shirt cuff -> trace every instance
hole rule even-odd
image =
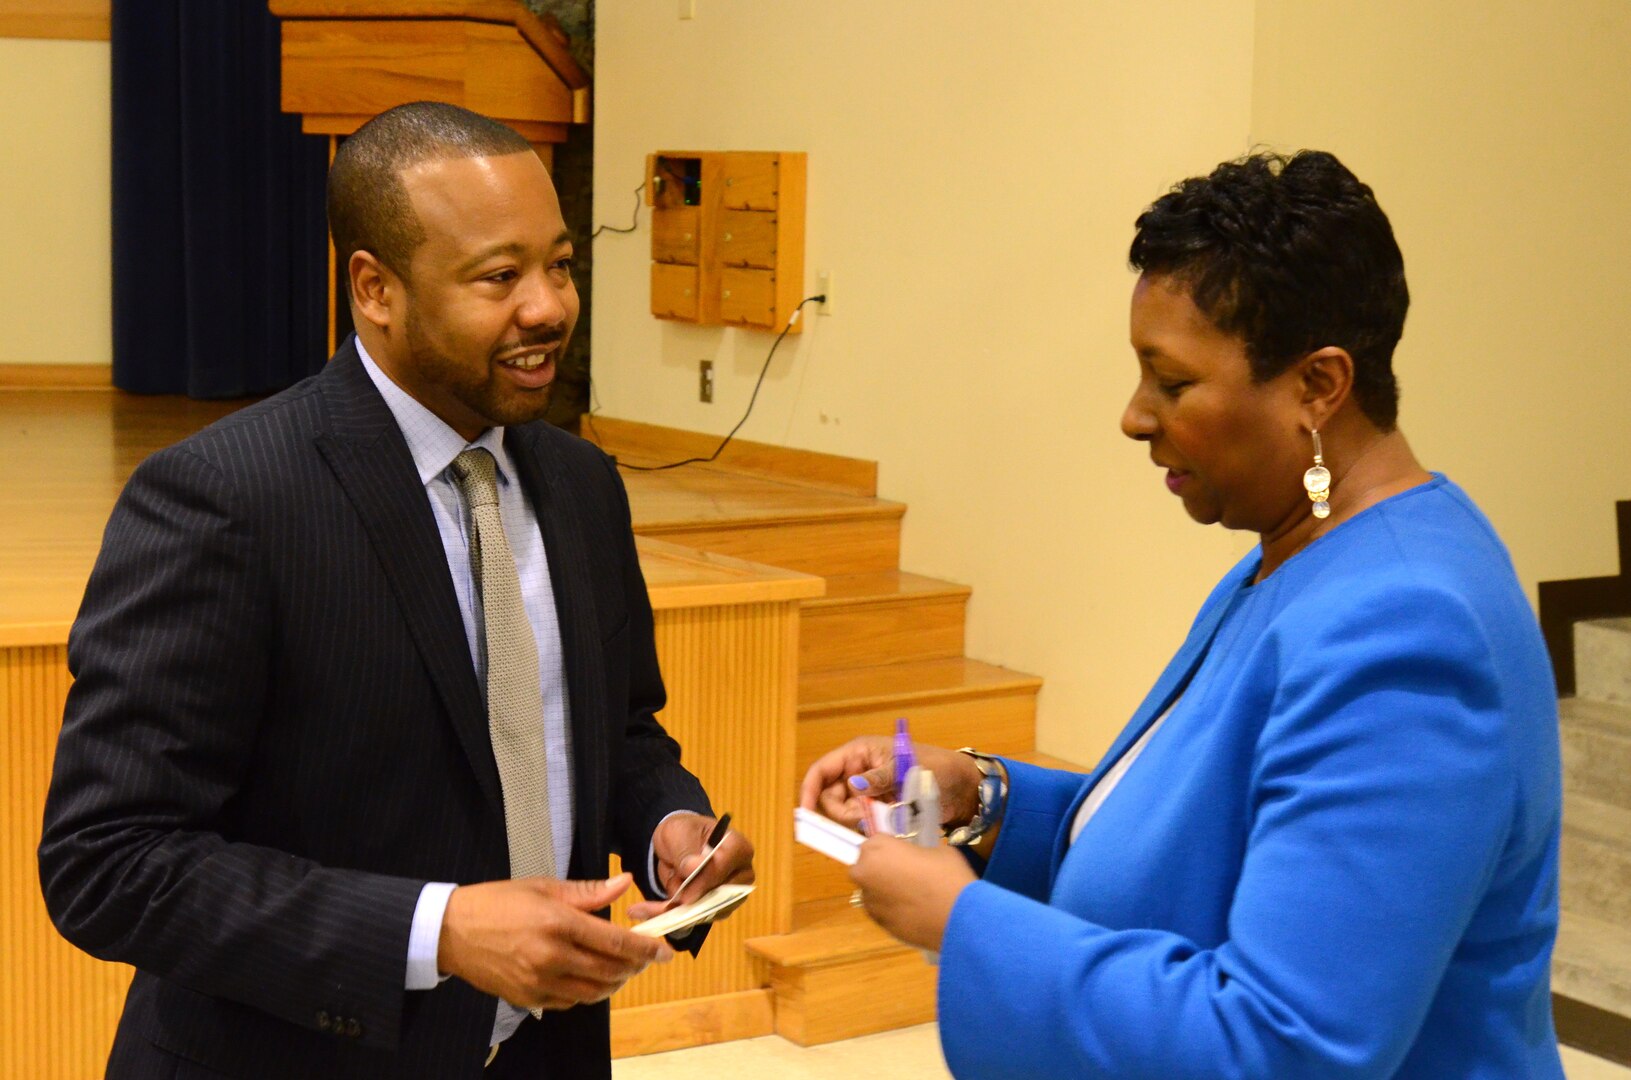
[[[669,813],[660,820],[653,832],[653,837],[648,849],[647,879],[651,884],[656,899],[668,899],[668,895],[658,877],[656,870],[655,843],[655,834],[668,819],[681,814],[698,814],[694,810],[677,810]]]
[[[447,977],[440,974],[438,966],[439,939],[449,897],[457,886],[451,883],[428,882],[422,887],[413,916],[408,943],[405,988],[410,991],[433,989]]]

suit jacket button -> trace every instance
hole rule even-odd
[[[327,1010],[320,1010],[316,1015],[317,1024],[320,1030],[324,1032],[329,1032],[334,1025],[333,1020]]]
[[[358,1020],[354,1019],[347,1019],[345,1033],[348,1037],[359,1038],[362,1032],[362,1028]]]

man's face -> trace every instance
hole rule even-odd
[[[471,440],[486,428],[535,420],[544,416],[556,368],[579,315],[579,299],[570,273],[572,248],[553,185],[542,163],[533,153],[461,158],[424,162],[400,174],[426,239],[413,252],[401,293],[400,334],[393,333],[388,357],[377,358],[393,379],[462,435]]]

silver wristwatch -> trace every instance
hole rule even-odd
[[[947,843],[957,846],[973,845],[987,832],[1001,821],[1005,809],[1008,792],[1008,775],[1002,762],[997,758],[980,753],[967,746],[957,751],[970,756],[981,775],[978,807],[974,816],[967,824],[951,830],[947,833]]]

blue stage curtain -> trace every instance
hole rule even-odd
[[[279,25],[262,0],[116,0],[111,21],[112,127],[113,382],[122,390],[219,398],[274,392],[321,368],[326,358],[326,228],[323,199],[327,156],[326,137],[302,135],[299,117],[279,112]]]

